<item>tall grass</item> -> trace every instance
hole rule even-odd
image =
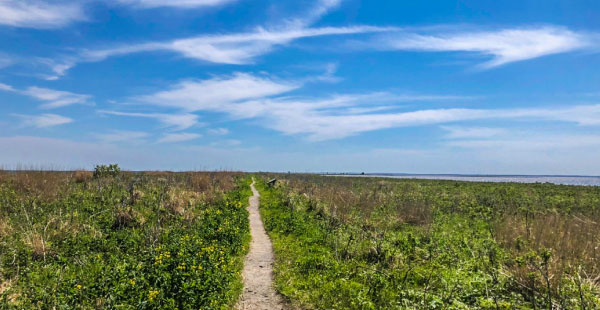
[[[178,309],[189,308],[220,309],[234,304],[241,289],[241,279],[239,273],[249,237],[246,202],[250,193],[247,180],[240,173],[226,172],[213,173],[123,172],[114,177],[93,177],[89,171],[60,172],[38,171],[0,171],[0,309],[103,309],[108,308],[131,309]]]
[[[326,286],[319,286],[320,293],[293,282],[303,280],[302,272],[337,283],[340,278],[361,283],[338,308],[357,308],[358,296],[362,296],[363,307],[404,309],[402,303],[413,304],[414,308],[427,309],[454,307],[502,309],[513,308],[595,309],[600,307],[600,188],[542,184],[482,183],[433,180],[403,180],[368,178],[344,178],[309,175],[271,175],[281,180],[265,205],[266,224],[276,240],[276,249],[281,257],[278,270],[280,290],[306,307],[322,308]],[[321,250],[324,269],[299,271],[295,266],[301,258],[293,253],[311,254],[311,244]],[[277,226],[282,217],[293,223]],[[300,231],[294,230],[293,222],[303,227]],[[332,289],[330,299],[341,293]],[[311,231],[321,231],[323,235],[310,235]],[[296,239],[303,239],[303,244],[292,243]],[[372,279],[381,277],[381,283]]]

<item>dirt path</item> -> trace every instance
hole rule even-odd
[[[259,309],[270,310],[285,309],[284,303],[273,287],[273,253],[272,244],[264,228],[258,208],[259,204],[259,194],[254,185],[254,179],[251,188],[254,194],[249,200],[249,214],[251,236],[252,238],[248,255],[246,257],[243,271],[244,287],[242,295],[236,306],[238,310],[252,310]]]

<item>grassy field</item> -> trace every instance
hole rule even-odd
[[[367,178],[345,178],[287,174],[275,175],[280,181],[274,189],[259,182],[262,217],[272,239],[276,256],[276,287],[297,309],[600,309],[600,187],[584,187],[541,184],[478,183],[431,180],[402,180]],[[0,172],[0,309],[230,309],[237,300],[242,287],[240,272],[249,241],[248,214],[245,208],[250,192],[248,175],[236,173],[213,173],[121,172],[111,167],[102,167],[95,172]]]
[[[235,303],[242,287],[240,272],[249,241],[248,213],[245,208],[250,191],[248,178],[236,173],[141,173],[119,172],[109,167],[104,167],[94,175],[90,172],[0,172],[0,309],[228,309]]]
[[[274,189],[261,185],[261,210],[265,225],[273,241],[276,254],[276,288],[299,308],[312,309],[600,309],[600,187],[583,187],[542,184],[478,183],[431,180],[402,180],[367,178],[346,178],[291,174],[287,175],[267,175],[281,180]]]

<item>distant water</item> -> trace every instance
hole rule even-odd
[[[528,175],[464,175],[442,174],[367,174],[363,175],[355,174],[346,174],[337,176],[381,177],[403,179],[423,179],[446,180],[466,181],[477,182],[505,182],[528,183],[549,183],[565,185],[575,185],[596,186],[600,186],[600,176],[576,176]]]

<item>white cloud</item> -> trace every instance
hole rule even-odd
[[[173,133],[171,134],[167,134],[158,140],[158,143],[169,143],[182,142],[197,139],[201,137],[202,137],[202,135],[193,133]]]
[[[289,28],[293,28],[297,29],[306,27],[318,20],[325,15],[331,10],[337,8],[341,4],[342,0],[317,0],[313,6],[306,12],[301,16],[294,18],[288,19],[283,22],[283,27]]]
[[[50,70],[50,74],[39,74],[43,79],[51,81],[59,79],[67,73],[69,69],[70,69],[77,64],[77,60],[73,57],[63,57],[55,59],[47,58],[37,58],[36,61],[40,64],[46,66]]]
[[[81,2],[77,1],[69,2],[65,1],[57,3],[39,0],[0,0],[0,24],[14,27],[35,28],[59,28],[67,25],[73,22],[85,20],[85,16],[83,10]]]
[[[83,51],[80,61],[100,61],[109,57],[141,52],[160,51],[170,51],[178,53],[185,57],[214,63],[233,64],[249,64],[257,57],[272,51],[275,46],[284,45],[298,39],[322,36],[345,35],[391,31],[396,28],[365,26],[354,26],[352,27],[334,27],[270,30],[259,28],[252,32],[232,34],[199,36],[175,40],[167,42],[155,42],[127,45],[114,48]]]
[[[51,89],[32,86],[24,90],[19,90],[12,87],[12,86],[0,83],[0,90],[11,92],[31,97],[43,102],[45,103],[39,107],[46,109],[52,109],[77,104],[93,104],[90,100],[92,96],[73,93],[65,91],[59,91]]]
[[[338,64],[336,63],[327,63],[324,68],[324,72],[316,77],[316,80],[324,82],[335,83],[339,82],[343,79],[341,78],[336,76],[335,73],[337,72],[338,68]]]
[[[108,143],[112,143],[125,142],[137,144],[141,143],[145,141],[144,139],[150,135],[146,132],[134,131],[114,130],[107,133],[97,134],[92,135],[99,140]]]
[[[170,7],[181,8],[194,8],[214,6],[225,4],[231,2],[238,0],[116,0],[123,4],[137,6],[135,7],[146,8]]]
[[[294,83],[252,76],[247,74],[238,74],[228,77],[217,77],[209,80],[180,83],[168,90],[137,98],[141,103],[180,109],[187,111],[204,111],[225,113],[233,119],[260,119],[260,125],[288,135],[306,135],[309,140],[318,141],[343,138],[365,132],[392,128],[438,124],[446,124],[461,121],[496,119],[551,121],[571,122],[581,125],[600,125],[600,105],[585,105],[566,107],[507,109],[431,109],[397,112],[392,110],[405,107],[396,104],[411,101],[432,101],[470,99],[469,97],[420,94],[400,95],[383,92],[367,94],[336,95],[328,98],[296,98],[282,95],[297,87]],[[474,128],[470,129],[446,127],[451,132],[450,136],[458,137],[491,135],[500,133],[491,129]]]
[[[107,48],[86,49],[65,60],[57,61],[52,60],[47,64],[56,73],[45,77],[47,79],[57,79],[64,74],[70,68],[81,62],[96,62],[111,57],[144,52],[167,51],[176,53],[188,58],[214,63],[242,65],[251,63],[258,57],[268,53],[278,46],[283,46],[299,39],[323,36],[346,35],[385,32],[399,30],[395,27],[360,26],[307,28],[315,21],[332,9],[338,6],[341,0],[317,0],[314,6],[297,18],[285,19],[273,27],[257,27],[254,31],[228,34],[210,34],[159,42],[151,42],[128,44]],[[183,7],[187,5],[195,5],[226,2],[226,0],[176,0],[172,1],[160,0],[118,0],[124,3],[147,7],[170,6]]]
[[[156,119],[166,127],[172,128],[175,130],[184,130],[194,126],[204,125],[198,121],[198,116],[193,114],[187,113],[177,114],[155,113],[145,113],[123,112],[117,111],[99,110],[98,112],[102,114],[106,114],[111,115],[132,117],[151,118]]]
[[[536,58],[548,55],[573,51],[582,49],[593,45],[592,38],[588,35],[572,31],[561,27],[547,26],[539,27],[504,29],[496,31],[480,31],[445,33],[440,34],[402,33],[385,37],[379,43],[383,49],[408,50],[438,52],[470,52],[492,57],[490,61],[481,64],[481,68],[490,68],[513,62]]]
[[[267,78],[258,77],[243,73],[237,73],[232,76],[216,77],[208,80],[194,81],[185,81],[177,84],[169,90],[138,98],[140,101],[160,106],[174,107],[190,111],[207,110],[228,110],[227,104],[257,98],[263,98],[284,93],[290,91],[301,86],[291,82],[280,82]]]
[[[74,121],[70,118],[54,114],[29,115],[14,114],[14,116],[18,117],[22,119],[22,125],[27,127],[31,127],[44,128],[66,124]]]
[[[370,114],[374,112],[394,108],[397,102],[453,100],[464,99],[469,97],[413,94],[409,95],[399,95],[383,92],[367,94],[339,95],[328,98],[312,100],[280,96],[301,86],[297,83],[239,73],[230,76],[223,76],[201,81],[188,81],[177,84],[168,90],[136,98],[140,103],[179,109],[186,111],[208,111],[225,113],[236,119],[264,118],[263,126],[288,134],[308,134],[310,139],[321,140],[340,138],[366,131],[417,124],[434,122],[438,118],[443,118],[446,122],[450,116],[461,120],[469,113],[476,114],[480,112],[458,109],[422,111],[400,114]]]
[[[45,88],[35,87],[30,87],[25,90],[20,92],[20,93],[37,99],[46,103],[41,105],[42,108],[50,109],[62,107],[75,104],[90,104],[90,100],[91,96],[79,94],[63,91],[59,91]]]
[[[12,92],[16,91],[15,90],[12,86],[2,83],[0,83],[0,90]]]
[[[392,28],[367,26],[339,27],[306,28],[328,11],[340,4],[340,0],[318,0],[314,6],[302,17],[283,21],[282,25],[268,29],[259,27],[253,32],[217,35],[208,35],[179,39],[168,42],[155,42],[140,44],[128,45],[111,49],[95,50],[84,53],[83,57],[89,61],[97,61],[113,56],[140,52],[165,50],[178,53],[186,57],[215,63],[234,64],[246,64],[252,62],[254,58],[269,52],[277,45],[285,45],[297,39],[321,36],[342,35],[388,31]],[[151,3],[155,0],[147,0]]]

